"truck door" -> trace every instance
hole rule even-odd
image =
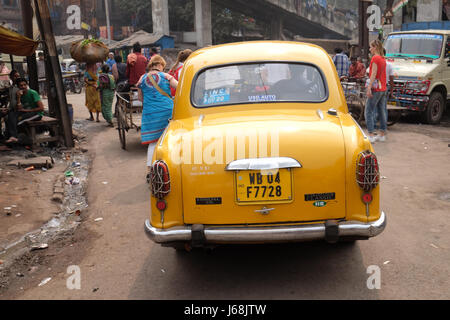
[[[445,83],[447,90],[447,100],[449,100],[450,98],[450,36],[447,36],[445,51],[445,64],[442,70],[443,70],[442,78],[444,83]]]

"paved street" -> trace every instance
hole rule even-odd
[[[391,126],[387,142],[374,144],[381,164],[381,204],[388,217],[388,226],[381,235],[367,241],[359,241],[354,245],[345,244],[309,243],[300,244],[220,247],[211,252],[199,251],[181,254],[172,249],[153,244],[145,235],[143,224],[149,213],[149,193],[145,178],[146,148],[140,146],[139,134],[131,130],[127,135],[128,151],[120,149],[117,130],[106,127],[106,123],[89,123],[87,133],[90,140],[89,149],[93,162],[89,177],[88,199],[89,205],[88,211],[83,213],[83,223],[75,235],[40,252],[42,264],[38,271],[15,282],[3,298],[26,299],[450,299],[450,236],[448,232],[450,207],[450,132],[448,112],[445,125],[433,126],[404,122]],[[66,285],[68,277],[67,268],[72,265],[79,266],[81,273],[81,290],[69,290]],[[371,290],[367,288],[368,266],[378,266],[381,271],[381,288]],[[68,95],[69,102],[74,105],[76,119],[84,119],[88,116],[84,104],[84,95]],[[37,286],[46,277],[52,278],[46,285]],[[95,218],[104,218],[96,223]]]

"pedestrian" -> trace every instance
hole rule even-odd
[[[342,49],[341,48],[337,48],[333,51],[335,51],[335,55],[332,59],[336,67],[337,72],[339,77],[340,78],[348,76],[350,64],[348,57],[344,54]]]
[[[112,72],[112,69],[115,64],[116,64],[115,57],[113,52],[111,52],[108,54],[108,58],[106,62],[106,63],[109,67],[110,72]]]
[[[128,80],[126,74],[126,70],[127,66],[124,62],[123,64],[122,58],[120,55],[116,55],[115,58],[116,63],[112,66],[112,73],[114,77],[114,79],[117,85]]]
[[[37,68],[38,78],[39,88],[39,92],[43,98],[47,98],[46,81],[46,68],[45,63],[44,54],[42,51],[38,53]]]
[[[16,70],[12,70],[9,75],[10,81],[10,85],[8,94],[9,96],[9,105],[7,109],[3,111],[3,115],[4,117],[8,115],[9,113],[17,110],[17,103],[18,101],[17,96],[19,89],[16,83],[16,82],[20,77],[20,73]],[[8,127],[6,127],[6,135],[8,138],[12,135],[8,132]]]
[[[148,66],[149,72],[143,75],[139,80],[137,85],[139,94],[139,98],[143,103],[141,131],[141,141],[143,145],[148,145],[147,165],[148,169],[147,176],[147,182],[152,162],[153,152],[158,140],[167,126],[170,118],[171,120],[174,103],[170,95],[170,88],[177,88],[178,82],[173,76],[163,72],[167,62],[158,54],[152,57]]]
[[[16,109],[9,112],[7,122],[8,130],[10,137],[5,143],[18,143],[18,134],[17,127],[22,124],[28,121],[35,120],[40,120],[44,114],[44,106],[38,92],[28,87],[28,83],[26,79],[22,78],[19,78],[15,81],[18,88],[16,98],[17,98]]]
[[[352,56],[351,59],[351,64],[349,68],[349,77],[352,78],[357,79],[361,79],[365,78],[366,70],[365,66],[358,60],[358,57],[354,56]]]
[[[0,60],[0,82],[8,82],[9,80],[8,75],[10,72],[10,71],[6,65],[4,61]]]
[[[176,61],[169,71],[170,76],[171,75],[178,81],[181,74],[182,69],[184,65],[185,60],[189,57],[192,52],[192,50],[188,49],[186,49],[179,52]],[[174,97],[176,92],[176,89],[171,88],[171,93],[173,98]]]
[[[9,113],[16,110],[17,106],[17,93],[20,89],[16,86],[15,82],[20,76],[16,70],[12,70],[9,75],[9,79],[8,98],[9,104],[3,106],[0,110],[0,136],[3,140],[4,137],[9,138],[10,136],[8,126],[6,125],[5,131],[5,135],[3,135],[1,122],[2,118],[5,118],[5,124],[7,124],[7,117]]]
[[[127,64],[126,75],[129,81],[130,86],[135,86],[138,82],[142,75],[146,73],[146,69],[148,61],[141,53],[141,47],[138,41],[133,46],[133,53],[129,54],[127,58]]]
[[[388,61],[386,61],[386,76],[387,86],[385,103],[385,107],[386,123],[388,120],[389,116],[387,106],[388,100],[396,99],[395,98],[393,94],[394,84],[394,72],[392,64]],[[378,126],[379,116],[377,110],[374,110],[374,114],[375,114],[374,118],[376,119],[375,124],[375,129],[377,129],[380,127]],[[384,49],[384,55],[386,55],[386,51]]]
[[[89,121],[94,121],[93,113],[96,112],[96,122],[100,122],[99,118],[99,114],[101,110],[101,104],[99,91],[96,89],[98,88],[97,84],[98,80],[97,71],[97,66],[94,62],[93,64],[87,64],[86,71],[84,75],[84,81],[86,86],[85,95],[85,104],[89,111],[90,115]]]
[[[102,67],[102,72],[99,76],[98,84],[98,88],[100,92],[101,102],[101,109],[103,117],[108,123],[108,126],[114,127],[112,120],[113,115],[112,114],[112,104],[114,99],[115,93],[115,89],[116,87],[114,77],[110,74],[109,65],[105,63]]]
[[[373,40],[370,44],[369,50],[372,55],[369,70],[369,79],[366,86],[366,91],[367,99],[365,111],[365,115],[366,123],[369,134],[369,139],[372,144],[377,141],[385,141],[386,139],[387,122],[386,109],[386,61],[384,57],[384,53],[382,43],[378,40]],[[379,136],[375,136],[375,126],[376,116],[375,111],[379,114],[380,125]]]
[[[153,56],[158,54],[158,51],[156,47],[152,47],[151,50],[150,54],[150,58],[153,57]]]

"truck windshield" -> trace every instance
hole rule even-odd
[[[443,36],[436,34],[396,34],[388,37],[384,45],[386,50],[386,56],[388,57],[425,58],[423,57],[437,59],[440,57],[443,43]]]
[[[192,99],[194,106],[201,108],[237,104],[287,102],[323,102],[327,97],[326,85],[320,71],[312,65],[296,63],[273,62],[266,63],[253,63],[222,66],[206,69],[197,76],[195,81]]]

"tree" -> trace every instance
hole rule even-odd
[[[118,0],[117,4],[123,15],[135,29],[136,30],[142,29],[146,31],[151,33],[153,28],[152,21],[152,10],[151,1],[147,0]]]
[[[193,0],[185,1],[187,0],[169,0],[169,15],[170,31],[194,31],[195,9],[195,5]]]

